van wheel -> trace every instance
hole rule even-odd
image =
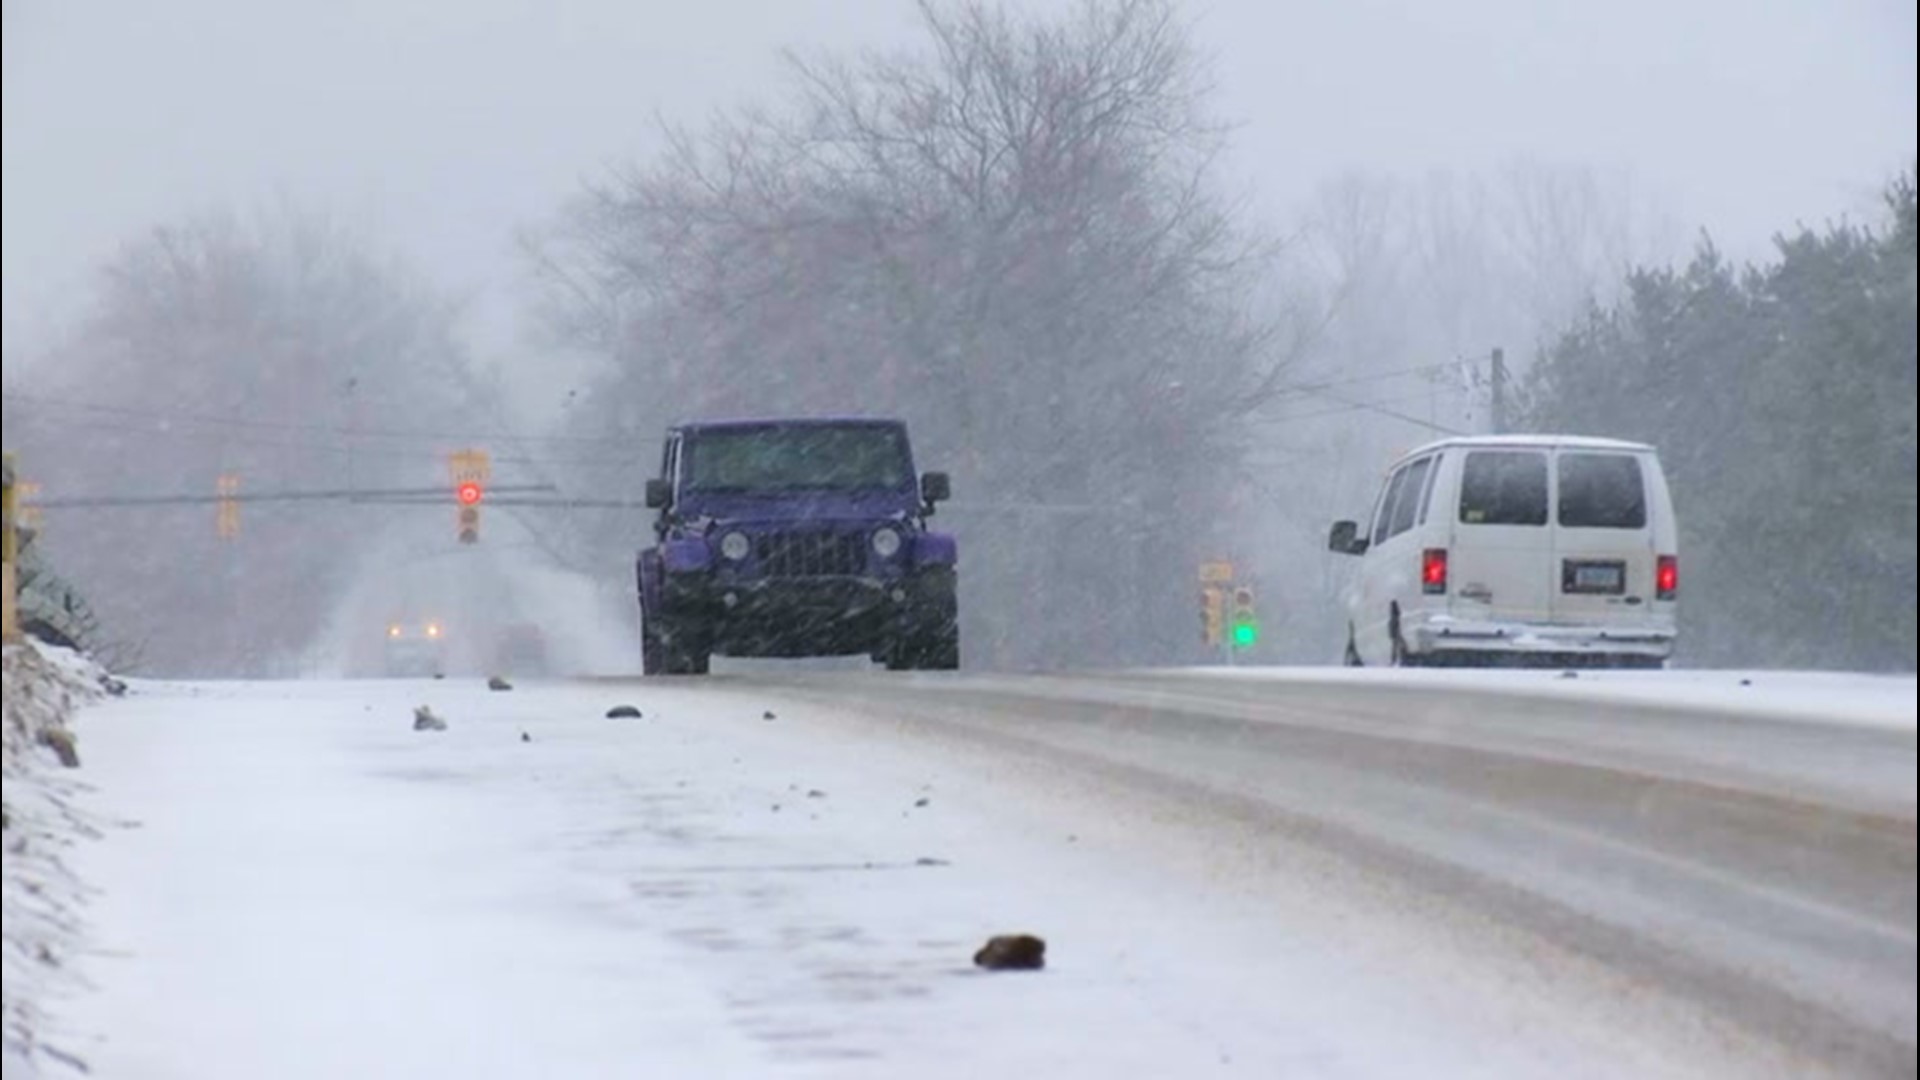
[[[1394,667],[1410,667],[1423,666],[1422,658],[1412,653],[1407,647],[1400,629],[1400,614],[1396,604],[1390,611],[1388,630],[1391,650],[1390,665]]]

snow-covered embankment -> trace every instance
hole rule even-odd
[[[4,647],[4,708],[1,812],[4,816],[4,873],[0,877],[0,915],[4,922],[3,974],[0,984],[0,1010],[4,1016],[4,1043],[0,1050],[0,1067],[9,1078],[84,1071],[84,1066],[64,1048],[59,1027],[50,1017],[50,1003],[77,985],[69,962],[79,940],[79,911],[84,889],[63,864],[62,854],[92,831],[70,805],[77,782],[67,767],[78,764],[77,745],[69,723],[81,705],[122,686],[89,661],[70,651],[29,642]]]

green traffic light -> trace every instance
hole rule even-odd
[[[1236,623],[1233,629],[1233,643],[1238,647],[1249,647],[1256,643],[1258,636],[1258,626],[1249,622]]]

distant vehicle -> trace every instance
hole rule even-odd
[[[1654,448],[1639,443],[1555,435],[1461,437],[1433,443],[1407,454],[1391,467],[1368,524],[1335,521],[1329,536],[1329,549],[1363,559],[1347,598],[1349,664],[1438,665],[1516,664],[1660,667],[1670,658],[1675,641],[1679,578],[1676,519],[1664,474]]]
[[[938,471],[917,477],[906,428],[900,421],[865,419],[791,419],[690,423],[671,428],[665,441],[660,477],[646,483],[646,505],[658,510],[656,545],[640,552],[637,568],[646,674],[705,674],[712,654],[770,657],[868,654],[891,669],[953,669],[959,665],[955,541],[927,527],[936,503],[949,497],[949,477]]]
[[[494,673],[505,675],[536,676],[547,674],[549,661],[545,636],[538,626],[532,623],[517,623],[508,626],[501,632],[495,654]]]
[[[393,677],[433,677],[446,675],[446,632],[439,620],[395,620],[386,625],[384,667],[387,675]]]

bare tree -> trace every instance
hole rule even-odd
[[[792,107],[779,113],[751,109],[670,134],[663,155],[589,187],[528,244],[553,331],[577,346],[604,352],[615,365],[594,399],[606,426],[650,437],[675,418],[718,412],[886,412],[911,420],[924,458],[953,469],[963,497],[945,514],[964,540],[970,654],[1004,666],[1165,657],[1190,644],[1191,565],[1232,484],[1238,419],[1277,391],[1304,338],[1297,320],[1263,293],[1279,246],[1250,227],[1213,178],[1226,133],[1206,116],[1207,75],[1170,0],[1088,0],[1058,20],[1016,15],[988,3],[922,3],[923,48],[902,55],[791,57]],[[609,528],[605,547],[633,542]]]
[[[130,239],[102,268],[92,307],[67,339],[9,387],[6,426],[11,446],[48,494],[213,495],[220,475],[237,475],[243,493],[444,483],[441,447],[411,434],[471,421],[478,386],[469,378],[452,308],[364,238],[322,215],[283,205],[250,217],[227,213],[199,214]],[[221,546],[207,505],[47,514],[46,554],[88,596],[111,640],[140,643],[122,656],[164,673],[261,673],[281,667],[313,636],[368,531],[384,524],[360,507],[253,503],[243,511],[245,542]]]

